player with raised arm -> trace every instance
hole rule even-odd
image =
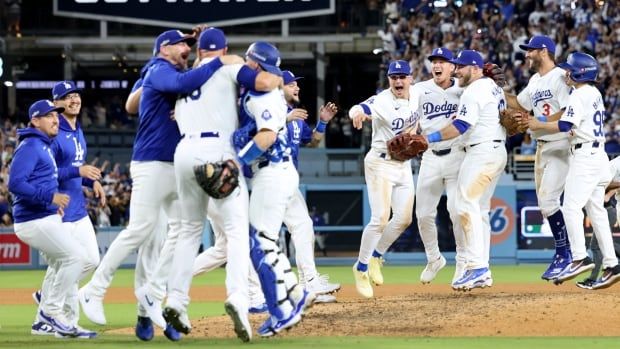
[[[576,52],[569,55],[566,62],[558,66],[566,70],[567,84],[574,88],[568,99],[566,111],[558,118],[554,116],[540,116],[529,121],[529,127],[534,131],[542,130],[551,133],[566,133],[571,146],[568,172],[564,174],[566,181],[562,211],[564,212],[573,261],[564,267],[552,280],[557,284],[562,283],[594,268],[594,263],[587,253],[583,221],[583,210],[584,206],[589,217],[603,256],[603,274],[590,288],[600,289],[609,287],[620,280],[620,267],[616,256],[608,217],[604,204],[605,190],[612,178],[608,157],[604,149],[605,138],[604,131],[605,109],[601,93],[592,83],[596,81],[598,73],[598,63],[592,55]]]
[[[460,85],[465,89],[460,100],[456,119],[450,124],[427,136],[429,144],[451,139],[463,135],[462,139],[465,149],[465,156],[459,170],[456,201],[459,217],[465,238],[466,260],[465,272],[451,284],[454,290],[467,290],[492,286],[493,282],[489,266],[490,231],[488,224],[490,201],[498,181],[506,165],[507,155],[504,143],[506,136],[504,128],[499,124],[499,114],[506,106],[503,90],[491,79],[483,76],[483,59],[479,52],[472,50],[463,50],[451,62],[456,65],[456,76]]]
[[[372,120],[372,141],[371,148],[364,159],[365,177],[371,211],[370,221],[363,230],[358,259],[352,268],[358,293],[367,298],[372,298],[374,293],[371,282],[377,285],[383,285],[383,276],[381,270],[383,255],[391,245],[410,224],[412,220],[414,197],[414,186],[410,160],[402,161],[391,159],[387,152],[386,142],[402,132],[411,132],[418,123],[417,105],[410,96],[411,69],[407,61],[397,60],[390,63],[387,74],[389,78],[389,88],[350,109],[349,115],[356,129],[361,129],[364,121]]]
[[[553,260],[540,278],[550,281],[572,261],[570,244],[567,235],[565,219],[560,208],[560,198],[564,189],[569,163],[569,144],[567,134],[563,132],[559,133],[551,133],[546,130],[542,129],[532,132],[532,136],[537,142],[537,147],[535,159],[535,180],[538,202],[542,215],[548,220],[555,242],[555,255]],[[559,118],[567,104],[570,89],[565,80],[565,74],[563,70],[555,65],[555,44],[551,38],[541,35],[531,37],[527,44],[518,46],[525,51],[530,68],[537,72],[530,79],[527,85],[517,96],[506,94],[508,108],[524,109],[532,113],[536,116],[544,116],[550,118]]]

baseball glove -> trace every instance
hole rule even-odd
[[[500,123],[505,129],[508,136],[512,136],[521,133],[525,132],[527,129],[527,123],[525,123],[526,114],[522,111],[511,109],[506,109],[500,113]]]
[[[489,62],[484,64],[483,69],[483,75],[492,79],[493,79],[498,86],[503,87],[506,83],[506,77],[503,69],[494,63]]]
[[[391,159],[399,161],[405,161],[417,156],[427,150],[428,146],[425,136],[404,132],[387,141],[387,148]]]
[[[220,161],[213,163],[208,163],[194,166],[194,172],[196,180],[202,189],[210,196],[217,199],[224,198],[230,195],[239,185],[239,170],[234,161],[229,159],[229,160]]]

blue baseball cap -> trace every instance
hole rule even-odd
[[[453,52],[448,49],[444,47],[441,47],[433,49],[432,53],[426,58],[430,61],[434,60],[435,59],[441,59],[445,60],[449,62],[453,59]]]
[[[53,100],[59,100],[66,96],[66,95],[74,92],[78,92],[79,94],[80,90],[76,87],[76,84],[72,81],[60,81],[55,84],[52,89],[52,94]]]
[[[282,76],[284,83],[284,85],[287,85],[294,81],[296,81],[303,78],[304,77],[299,77],[295,76],[292,72],[288,70],[284,70],[283,72],[282,70]]]
[[[546,48],[550,53],[555,54],[555,45],[554,41],[550,38],[542,35],[538,35],[531,38],[527,44],[523,44],[519,45],[520,48],[527,51],[527,50],[538,49],[542,49]]]
[[[31,119],[35,117],[39,117],[44,116],[48,114],[53,111],[60,113],[64,112],[65,108],[61,107],[56,107],[51,100],[39,100],[32,104],[29,109],[29,118]]]
[[[387,74],[388,76],[393,75],[411,75],[411,70],[410,66],[408,62],[403,60],[397,60],[390,63]]]
[[[451,60],[450,62],[456,65],[467,66],[477,66],[483,69],[484,61],[480,53],[474,50],[463,50],[458,53],[457,57]]]
[[[196,41],[194,36],[182,33],[180,30],[169,30],[160,34],[156,39],[155,44],[153,50],[153,55],[157,55],[159,52],[161,46],[172,45],[176,44],[180,42],[184,41],[190,46],[194,45]]]
[[[210,27],[202,32],[199,38],[199,48],[203,50],[212,51],[216,51],[227,47],[227,40],[223,31],[219,29],[214,27]]]

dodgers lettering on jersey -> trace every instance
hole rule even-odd
[[[371,147],[378,151],[385,153],[387,150],[386,142],[403,131],[411,127],[416,125],[419,119],[417,100],[409,98],[409,100],[396,98],[389,88],[385,90],[361,103],[360,106],[372,116],[372,142]]]
[[[68,178],[64,179],[59,182],[59,191],[70,196],[70,201],[67,207],[64,209],[63,222],[75,222],[87,216],[86,203],[82,188],[83,184],[92,188],[93,181],[79,177],[79,167],[84,165],[87,154],[87,149],[85,137],[78,121],[76,125],[75,131],[62,114],[59,118],[59,132],[52,142],[51,147],[54,154],[55,162],[61,171],[67,171],[71,173]]]
[[[425,81],[420,82],[410,87],[410,99],[416,99],[419,105],[418,112],[420,116],[420,125],[423,134],[427,135],[440,130],[452,122],[456,115],[460,98],[464,89],[460,87],[454,78],[453,83],[449,88],[444,89],[436,84],[433,79]],[[430,148],[436,150],[446,149],[461,141],[459,137],[451,139],[429,144]]]
[[[605,143],[604,129],[605,109],[602,96],[597,88],[591,85],[584,85],[574,90],[569,97],[568,105],[560,120],[570,122],[575,126],[568,132],[571,144],[575,144],[587,142],[599,142],[601,145]]]
[[[476,80],[466,87],[461,98],[457,114],[457,119],[462,120],[471,125],[469,129],[462,135],[464,144],[469,145],[496,140],[504,140],[506,137],[505,130],[499,122],[499,112],[506,108],[506,104],[504,92],[494,81],[489,78],[481,78]]]
[[[250,139],[256,134],[258,130],[267,129],[274,131],[277,135],[276,140],[255,162],[269,161],[274,163],[281,162],[285,157],[290,160],[291,150],[288,144],[289,140],[286,124],[286,103],[282,92],[279,88],[272,91],[264,93],[252,91],[245,92],[241,99],[240,112],[240,116],[241,128],[245,128],[255,122],[256,127],[248,132]]]
[[[543,76],[538,73],[534,74],[530,79],[527,86],[521,91],[517,97],[518,103],[525,109],[533,112],[536,117],[541,115],[548,116],[555,114],[567,106],[570,88],[565,81],[565,71],[557,66]],[[567,137],[564,133],[552,133],[542,130],[537,130],[532,133],[533,138],[548,141],[563,139]]]

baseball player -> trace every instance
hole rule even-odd
[[[381,273],[382,257],[389,247],[410,224],[412,219],[414,196],[414,187],[410,161],[400,161],[392,160],[387,153],[386,142],[401,132],[407,132],[417,126],[418,118],[417,110],[418,106],[410,95],[411,69],[407,61],[398,60],[390,63],[388,70],[389,88],[351,108],[349,114],[355,129],[361,129],[365,120],[372,120],[372,141],[371,148],[364,159],[365,177],[371,211],[370,223],[363,230],[358,260],[352,267],[358,293],[367,298],[374,297],[371,281],[377,285],[383,284],[383,277]],[[390,220],[390,209],[393,213]]]
[[[236,154],[231,141],[233,132],[238,128],[237,105],[237,84],[256,90],[273,90],[280,84],[280,77],[266,72],[259,72],[246,65],[237,64],[223,67],[198,89],[179,98],[176,103],[175,115],[181,134],[181,140],[175,152],[175,171],[182,210],[181,230],[176,246],[168,286],[168,295],[164,315],[179,332],[188,333],[192,326],[187,320],[187,308],[194,261],[201,239],[208,206],[211,219],[224,233],[228,258],[226,266],[226,285],[228,298],[225,303],[226,312],[231,316],[237,336],[244,342],[251,340],[252,332],[248,317],[249,300],[248,295],[248,271],[250,266],[248,230],[249,225],[248,210],[249,201],[247,186],[243,177],[239,176],[239,187],[229,196],[221,199],[209,198],[195,180],[194,166],[235,158]],[[216,28],[209,28],[202,33],[199,41],[200,65],[207,64],[227,53],[227,42],[223,32]]]
[[[565,63],[559,65],[566,70],[567,83],[574,88],[568,99],[566,111],[559,118],[540,116],[529,121],[530,130],[544,130],[554,134],[560,132],[568,134],[570,145],[570,158],[566,181],[562,210],[565,216],[573,261],[554,277],[554,282],[559,283],[573,278],[594,268],[594,264],[586,251],[582,209],[585,208],[590,219],[603,256],[603,275],[592,285],[592,289],[607,288],[620,280],[620,267],[616,256],[607,213],[604,207],[605,190],[611,179],[608,156],[604,150],[605,137],[603,132],[605,116],[605,109],[602,96],[597,88],[592,83],[596,81],[598,73],[598,64],[595,58],[585,53],[576,52],[569,55]]]
[[[460,85],[465,89],[461,97],[457,113],[457,118],[450,124],[438,131],[431,133],[427,136],[429,144],[451,139],[463,134],[462,141],[465,146],[465,155],[459,171],[457,183],[457,209],[466,243],[466,270],[451,286],[456,290],[469,290],[474,288],[491,286],[493,282],[489,266],[490,229],[488,219],[491,198],[508,158],[504,144],[506,134],[499,122],[499,111],[504,110],[506,104],[503,90],[492,79],[482,76],[483,58],[476,50],[462,50],[452,62],[456,67],[456,76]]]
[[[456,268],[452,282],[456,281],[463,273],[466,261],[464,236],[459,220],[456,204],[456,192],[459,169],[465,154],[459,137],[430,144],[428,149],[423,155],[416,190],[416,214],[419,232],[424,244],[427,260],[427,264],[420,276],[421,283],[430,283],[441,269],[447,264],[439,249],[436,222],[437,206],[445,189],[447,196],[447,208],[452,222],[456,245]],[[416,84],[412,86],[410,96],[418,98],[420,125],[423,134],[428,135],[441,129],[452,122],[455,117],[460,97],[464,90],[451,76],[455,68],[451,61],[454,54],[444,46],[433,50],[428,58],[432,65],[433,78]]]
[[[61,216],[70,201],[69,195],[59,192],[58,182],[64,178],[60,176],[51,147],[53,139],[58,133],[59,127],[58,114],[63,112],[64,108],[55,106],[50,100],[39,100],[31,105],[29,109],[30,122],[28,127],[17,131],[20,142],[15,151],[10,170],[8,187],[14,198],[13,205],[14,227],[16,235],[23,241],[43,254],[50,265],[55,269],[49,287],[44,287],[44,293],[38,314],[38,319],[51,327],[54,332],[62,336],[76,337],[78,330],[75,325],[66,315],[64,307],[66,298],[77,283],[90,258],[81,243],[63,225]]]
[[[563,214],[560,208],[560,197],[563,191],[568,169],[569,149],[567,133],[550,133],[544,130],[540,130],[532,133],[533,138],[537,140],[537,148],[535,160],[535,179],[538,202],[542,215],[548,220],[554,237],[556,252],[553,260],[541,277],[545,280],[551,280],[571,262],[570,248]],[[555,43],[549,37],[540,35],[531,38],[528,44],[518,46],[526,52],[526,57],[529,61],[530,68],[537,72],[531,77],[527,86],[516,96],[508,94],[507,99],[508,107],[527,110],[538,116],[559,118],[567,104],[569,88],[565,81],[565,74],[563,70],[555,66]]]
[[[241,96],[240,115],[242,129],[249,124],[256,124],[255,129],[249,133],[251,139],[237,153],[240,162],[250,169],[252,177],[249,210],[249,217],[251,226],[250,239],[250,257],[259,277],[269,310],[270,316],[260,327],[257,332],[264,337],[272,336],[299,323],[304,310],[313,303],[314,297],[299,285],[286,256],[282,254],[276,243],[286,210],[295,194],[299,183],[298,174],[292,162],[286,126],[286,104],[281,90],[277,89],[267,93],[259,93],[250,89]],[[246,53],[247,64],[252,68],[281,76],[279,51],[272,45],[266,42],[259,41],[251,44]],[[239,135],[234,135],[232,139],[240,139]]]
[[[223,63],[239,63],[240,57],[223,57],[195,69],[184,71],[190,51],[190,46],[196,41],[193,36],[185,35],[177,30],[169,30],[159,35],[156,41],[157,57],[145,75],[139,110],[140,121],[134,144],[131,168],[133,184],[130,208],[131,215],[129,225],[115,239],[89,282],[80,289],[79,300],[86,316],[92,321],[101,325],[106,324],[102,301],[115,271],[122,262],[132,251],[148,241],[157,224],[159,211],[163,208],[166,212],[170,229],[169,235],[177,235],[180,228],[180,210],[178,204],[173,163],[174,150],[181,137],[176,122],[169,117],[178,93],[189,93],[200,87]],[[136,289],[142,285],[137,282],[143,277],[136,277]]]
[[[51,146],[59,171],[67,173],[64,180],[59,183],[59,191],[70,196],[70,202],[64,210],[63,225],[82,246],[87,253],[88,259],[80,279],[94,269],[99,262],[99,251],[94,229],[86,211],[86,205],[82,188],[83,184],[92,188],[95,196],[99,198],[101,205],[105,205],[105,193],[101,185],[97,180],[101,177],[101,171],[96,167],[84,164],[86,157],[86,144],[82,130],[77,120],[81,107],[81,96],[73,81],[62,81],[55,84],[52,90],[54,105],[65,109],[59,117],[59,131],[58,136],[54,138]],[[79,318],[79,308],[77,296],[78,284],[76,283],[71,289],[65,300],[64,312],[67,318],[78,330],[76,337],[83,338],[96,338],[96,332],[85,329],[77,325]],[[57,271],[54,266],[49,264],[39,296],[34,298],[39,305],[44,301]],[[44,322],[40,321],[37,316],[31,330],[31,334],[54,334],[44,330]],[[63,337],[59,332],[56,336]]]
[[[340,284],[330,283],[327,275],[319,275],[314,260],[314,232],[312,220],[309,215],[307,205],[302,193],[298,189],[285,212],[284,223],[290,232],[295,248],[295,256],[299,274],[299,279],[303,284],[306,290],[317,295],[315,303],[336,302],[335,296],[330,294],[340,290]],[[300,101],[299,96],[300,89],[296,81],[302,77],[297,77],[290,71],[286,70],[282,72],[284,84],[283,89],[284,95],[287,105],[287,129],[291,151],[291,156],[296,168],[298,167],[298,157],[300,144],[309,147],[317,147],[324,136],[327,125],[337,112],[338,108],[334,103],[330,102],[320,107],[318,122],[315,130],[311,129],[305,121],[308,114],[306,110],[301,108],[296,108]]]

